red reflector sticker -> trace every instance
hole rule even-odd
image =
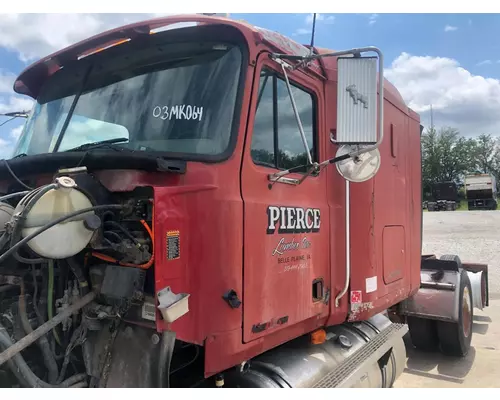
[[[351,301],[350,299],[351,304],[358,304],[362,302],[362,291],[351,291],[350,297]]]

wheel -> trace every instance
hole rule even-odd
[[[411,340],[414,346],[419,350],[427,352],[430,352],[438,350],[439,342],[439,338],[437,334],[437,330],[436,323],[437,321],[415,317],[407,317],[407,322],[409,329]]]
[[[447,254],[440,256],[440,260],[449,261],[453,261],[457,263],[459,269],[460,268],[461,270],[462,266],[461,259],[456,255]]]
[[[472,336],[473,314],[472,291],[471,284],[466,271],[462,269],[460,277],[459,298],[459,318],[458,322],[451,322],[437,321],[437,331],[439,339],[441,351],[445,355],[457,357],[465,357],[468,353],[470,348]],[[461,267],[460,259],[456,256],[447,256],[446,260],[458,260],[459,267]],[[446,259],[442,257],[440,259]]]

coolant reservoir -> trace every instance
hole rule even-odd
[[[93,206],[92,202],[84,193],[77,189],[74,180],[68,177],[58,177],[59,188],[50,190],[39,199],[28,213],[21,234],[25,237],[35,232],[45,225],[67,214]],[[51,259],[63,259],[77,254],[87,246],[95,231],[88,228],[85,222],[85,217],[96,215],[91,211],[55,225],[29,241],[28,245],[34,252],[43,257]]]

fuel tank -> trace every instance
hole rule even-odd
[[[313,344],[309,334],[286,343],[255,358],[229,373],[224,374],[224,387],[265,388],[347,387],[366,388],[380,388],[391,387],[403,371],[406,360],[406,351],[403,338],[408,329],[406,325],[394,324],[384,315],[378,314],[366,321],[344,324],[326,328],[326,338],[322,344]]]

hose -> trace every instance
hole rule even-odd
[[[162,340],[158,364],[158,378],[158,388],[170,388],[170,369],[176,338],[175,332],[167,330],[163,332],[162,336]]]
[[[42,316],[39,309],[38,304],[38,284],[36,276],[36,269],[34,265],[32,265],[32,274],[34,291],[33,294],[33,301],[32,299],[34,309],[38,319],[38,321],[40,325],[44,323],[45,321]]]
[[[66,349],[63,362],[59,376],[56,382],[58,385],[63,381],[70,359],[71,353],[76,346],[81,345],[86,341],[86,336],[87,332],[86,328],[81,324],[73,333],[69,343]]]
[[[108,235],[112,236],[118,240],[114,243],[120,243],[122,242],[122,238],[116,232],[110,231],[105,231],[103,232],[104,236]]]
[[[17,379],[20,385],[25,388],[29,388],[30,387],[28,383],[24,377],[21,373],[19,369],[14,362],[15,361],[11,359],[7,361],[7,365],[11,371]],[[0,329],[0,336],[2,335],[2,331]],[[0,342],[0,349],[3,348]]]
[[[54,282],[54,264],[53,260],[48,260],[48,283],[47,302],[47,306],[48,320],[51,320],[53,317],[53,304]],[[62,343],[54,326],[53,332],[54,338],[57,343],[62,347]]]
[[[20,185],[29,190],[30,190],[34,189],[32,188],[21,181],[13,171],[10,166],[7,160],[4,159],[4,163],[8,171],[11,175]]]
[[[59,374],[58,366],[56,361],[53,355],[51,350],[50,345],[46,336],[42,336],[37,342],[38,346],[39,346],[43,356],[45,366],[47,367],[49,379],[49,383],[53,384],[57,381]],[[23,329],[27,335],[33,332],[31,325],[28,318],[26,309],[25,288],[24,282],[25,281],[21,280],[20,285],[20,294],[18,300],[18,308],[21,321]]]
[[[6,245],[9,239],[9,235],[8,234],[4,232],[0,238],[0,251]]]
[[[87,374],[78,374],[71,377],[58,385],[52,385],[42,380],[36,376],[26,363],[23,357],[17,352],[10,361],[9,366],[16,377],[22,377],[22,381],[29,387],[34,388],[66,388],[75,386],[80,388],[82,383],[86,385],[83,381],[87,379]],[[4,327],[0,325],[0,346],[4,350],[9,348],[14,345],[8,336]]]
[[[73,257],[71,257],[66,260],[71,270],[77,279],[79,284],[80,294],[81,296],[85,296],[89,291],[89,287],[88,282],[84,275],[83,271],[76,259]]]
[[[128,237],[138,248],[141,248],[142,247],[138,240],[131,234],[128,230],[118,223],[114,221],[105,221],[104,224],[108,224],[115,227]]]
[[[4,261],[13,253],[19,248],[33,239],[42,233],[56,225],[67,220],[88,212],[103,209],[109,209],[111,208],[120,209],[124,207],[121,205],[116,204],[112,205],[102,205],[90,207],[76,211],[56,219],[45,225],[36,231],[29,235],[25,237],[10,248],[0,256],[0,263]]]
[[[80,299],[66,308],[53,318],[40,326],[35,330],[18,341],[0,354],[0,366],[30,345],[55,327],[76,312],[94,300],[96,295],[94,292],[91,292],[84,297]]]
[[[136,264],[119,262],[118,260],[110,256],[101,253],[95,252],[91,252],[91,255],[96,258],[122,266],[127,267],[132,267],[139,268],[145,270],[149,269],[153,264],[155,259],[154,256],[154,244],[155,240],[154,231],[154,209],[153,207],[152,216],[152,227],[151,229],[145,220],[139,220],[147,232],[150,237],[152,245],[151,253],[152,255],[149,261],[143,264]]]
[[[13,255],[16,260],[22,263],[29,264],[41,264],[47,262],[47,259],[41,258],[36,258],[32,259],[26,258],[22,256],[16,251]]]
[[[49,191],[58,187],[58,184],[50,184],[36,189],[31,192],[21,200],[20,204],[24,204],[24,208],[20,212],[13,230],[10,243],[11,247],[14,246],[21,236],[21,233],[26,217],[38,200],[45,194]],[[41,264],[47,261],[43,258],[28,259],[23,257],[18,254],[18,249],[13,254],[16,259],[21,263],[34,264]]]
[[[0,202],[16,197],[23,196],[31,192],[29,191],[20,191],[22,192],[17,192],[6,195],[0,197]]]
[[[18,286],[14,285],[6,284],[8,285],[4,285],[0,286],[0,293],[2,293],[8,291],[17,287]]]

